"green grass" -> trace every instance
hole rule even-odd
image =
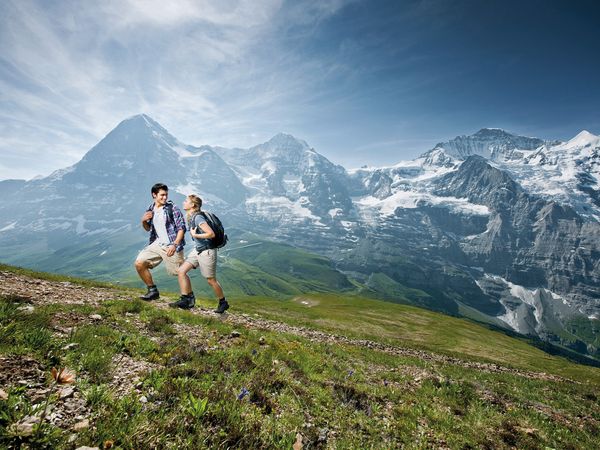
[[[55,273],[42,272],[31,269],[21,267],[17,267],[0,263],[0,271],[4,271],[36,278],[44,280],[75,283],[82,286],[89,287],[117,288],[117,284],[85,278],[82,278]],[[126,289],[126,288],[119,286],[120,289]]]
[[[495,373],[407,356],[397,356],[353,345],[313,341],[293,334],[233,326],[231,322],[178,310],[164,309],[136,300],[108,300],[99,306],[38,304],[33,311],[23,311],[23,298],[0,298],[0,357],[26,357],[35,360],[47,373],[52,366],[72,368],[77,374],[76,388],[86,403],[93,426],[75,435],[75,442],[67,442],[71,433],[47,424],[38,435],[27,437],[14,434],[14,424],[33,411],[39,401],[32,398],[30,388],[7,382],[8,401],[0,400],[0,447],[75,448],[84,445],[101,447],[109,439],[119,448],[291,448],[298,432],[303,436],[305,448],[594,448],[600,428],[600,411],[597,394],[600,383],[600,370],[572,363],[544,353],[522,341],[470,322],[405,305],[391,304],[358,297],[327,294],[303,294],[297,298],[280,300],[258,297],[232,297],[232,313],[254,315],[339,334],[460,357],[467,360],[492,361],[508,366],[566,376],[576,382],[535,379],[507,373]],[[119,373],[123,359],[149,363],[148,368],[124,395],[117,395],[116,387],[129,381],[130,376]],[[53,323],[67,313],[80,320],[67,335],[54,332]],[[199,306],[214,306],[213,300],[199,299]],[[91,314],[100,314],[102,321],[85,320]],[[51,396],[51,403],[59,408],[59,401]],[[241,336],[232,338],[235,329]]]

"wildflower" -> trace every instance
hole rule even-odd
[[[252,350],[252,355],[256,355],[257,354],[257,350],[255,349]]]
[[[66,368],[64,368],[57,370],[54,366],[51,370],[52,376],[56,383],[61,384],[69,384],[74,383],[75,379],[75,374]]]
[[[104,449],[111,449],[114,445],[114,441],[110,440],[106,440],[103,445]]]
[[[241,401],[244,397],[250,394],[250,393],[244,386],[241,391],[239,395],[238,394],[237,399]]]
[[[346,378],[348,378],[353,375],[354,371],[352,370],[348,370],[348,372]]]
[[[386,380],[383,381],[384,385],[384,386],[388,386],[389,382]]]
[[[57,370],[54,366],[51,370],[51,374],[54,381],[51,387],[48,391],[43,409],[36,430],[36,437],[41,432],[42,426],[47,414],[50,395],[57,384],[69,384],[74,383],[75,379],[75,374],[67,369],[64,368]]]

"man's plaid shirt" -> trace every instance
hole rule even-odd
[[[180,210],[173,203],[169,201],[168,204],[170,204],[173,212],[173,220],[171,220],[171,215],[167,213],[167,207],[165,204],[166,228],[170,243],[175,242],[178,231],[182,230],[186,233],[186,227],[184,218]],[[152,220],[148,222],[151,225],[149,242],[150,244],[155,241],[158,237],[152,221]],[[177,252],[182,251],[185,245],[185,239],[182,240],[176,249]],[[154,207],[154,202],[147,209],[147,211],[153,211]]]

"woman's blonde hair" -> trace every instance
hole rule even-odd
[[[188,197],[193,206],[192,206],[191,210],[187,211],[186,214],[188,220],[190,219],[191,215],[191,213],[197,213],[200,211],[202,204],[202,200],[199,196],[192,194],[188,195]]]

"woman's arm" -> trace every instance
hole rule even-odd
[[[215,234],[211,227],[206,222],[202,222],[199,226],[203,233],[197,233],[194,231],[198,228],[193,228],[189,231],[193,238],[199,239],[211,239],[215,237]]]

